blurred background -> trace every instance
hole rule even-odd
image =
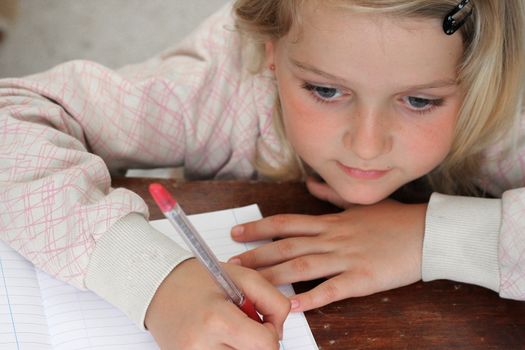
[[[46,70],[57,64],[68,60],[81,58],[93,60],[112,68],[116,68],[129,63],[140,62],[176,43],[193,29],[206,17],[224,5],[228,0],[41,0],[0,0],[0,78],[22,76]]]
[[[175,44],[194,29],[201,21],[227,3],[228,0],[30,0],[0,0],[0,78],[24,76],[46,70],[62,62],[73,59],[91,59],[112,68],[117,68],[126,64],[142,61]],[[144,169],[129,169],[126,175],[133,177],[183,178],[183,168]]]

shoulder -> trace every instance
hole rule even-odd
[[[228,3],[206,19],[186,37],[180,42],[164,51],[161,55],[161,59],[168,59],[170,56],[185,53],[189,55],[201,55],[207,59],[211,58],[216,59],[226,54],[235,55],[240,50],[241,46],[239,34],[235,29],[235,22],[232,10],[232,4]]]

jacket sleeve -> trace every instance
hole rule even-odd
[[[521,300],[525,300],[525,168],[523,160],[525,159],[525,128],[522,120],[516,140],[516,147],[507,147],[502,142],[487,151],[479,182],[480,187],[497,198],[493,199],[460,197],[437,194],[432,195],[427,212],[423,256],[423,280],[448,279],[480,285],[498,291],[501,297]]]
[[[235,38],[232,29],[225,28],[230,24],[229,8],[224,9],[210,18],[195,32],[176,48],[146,62],[115,71],[91,62],[77,61],[66,63],[44,73],[20,79],[5,79],[0,81],[0,238],[44,271],[79,288],[89,288],[119,307],[141,326],[147,306],[157,287],[176,264],[189,257],[188,253],[164,237],[147,223],[148,208],[140,197],[127,189],[112,189],[110,174],[117,174],[129,167],[157,167],[183,165],[192,152],[201,154],[199,168],[206,176],[213,176],[231,155],[231,143],[222,142],[221,147],[215,147],[213,133],[225,134],[226,141],[231,133],[226,122],[228,103],[222,96],[234,88],[222,75],[230,73],[223,66],[235,66],[228,61],[236,58],[227,49]]]

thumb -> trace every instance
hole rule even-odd
[[[311,194],[319,199],[329,202],[341,208],[348,209],[353,204],[344,200],[332,187],[327,184],[316,179],[310,176],[306,181],[306,185],[308,190]]]

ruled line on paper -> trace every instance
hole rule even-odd
[[[220,261],[226,261],[232,256],[239,254],[256,247],[268,241],[264,241],[244,243],[235,242],[231,239],[230,232],[231,228],[238,224],[261,219],[262,217],[256,204],[248,206],[209,213],[191,215],[188,217]],[[281,350],[303,350],[318,349],[316,343],[306,319],[303,313],[291,313],[285,322],[284,331],[284,338],[281,342]],[[183,240],[171,225],[167,219],[151,221],[152,225],[183,246],[186,246]],[[290,296],[295,293],[291,285],[287,285],[278,287],[286,296]]]
[[[14,322],[12,307],[10,301],[9,294],[9,290],[8,290],[4,272],[4,265],[2,259],[0,259],[0,271],[2,279],[3,287],[3,291],[2,298],[0,302],[2,312],[0,314],[0,334],[1,336],[0,345],[12,347],[15,349],[19,350],[20,346],[16,330],[16,326]],[[7,312],[3,311],[7,308]]]
[[[13,250],[6,244],[0,240],[0,271],[1,275],[0,282],[0,350],[47,350],[52,348],[38,283],[33,265]]]
[[[61,282],[44,273],[39,270],[38,277],[41,285],[45,308],[48,320],[51,337],[55,350],[83,350],[92,349],[101,350],[106,349],[139,350],[158,350],[158,347],[149,333],[141,330],[135,325],[120,311],[90,291],[82,291]]]
[[[116,348],[120,350],[158,350],[158,347],[149,333],[139,329],[120,311],[91,292],[79,290],[40,271],[0,240],[0,346],[0,350],[112,350]],[[240,243],[232,241],[230,237],[230,230],[233,225],[244,222],[259,219],[261,215],[256,205],[246,207],[189,216],[189,218],[206,239],[220,260],[226,260],[233,255],[241,253],[256,246],[261,243]],[[318,349],[303,313],[290,314],[285,324],[285,338],[281,343],[281,350],[303,350]],[[151,221],[154,226],[160,225],[162,231],[173,237],[178,242],[183,243],[167,220]],[[289,285],[279,288],[288,296],[293,293],[293,288]]]

